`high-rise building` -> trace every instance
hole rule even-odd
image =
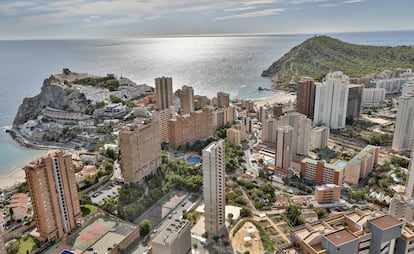
[[[309,152],[310,132],[312,121],[306,117],[306,115],[296,112],[290,112],[280,117],[278,126],[289,125],[294,129],[292,130],[291,149],[292,155],[297,156],[295,155],[308,156]]]
[[[152,254],[175,254],[190,253],[191,249],[191,224],[188,220],[176,219],[169,223],[167,227],[163,230],[153,239],[152,244]]]
[[[283,115],[283,105],[281,104],[276,104],[278,105],[274,105],[273,108],[273,117],[278,117],[282,115]]]
[[[229,101],[230,103],[229,95],[228,93],[220,92],[218,92],[217,95],[218,103],[218,107],[229,107]]]
[[[203,149],[202,154],[203,186],[203,195],[205,206],[205,230],[209,236],[215,236],[219,235],[225,225],[225,140],[219,140],[219,141],[210,143],[208,146]]]
[[[259,109],[258,113],[257,111],[258,116],[259,117],[257,117],[260,122],[262,123],[266,120],[265,119],[269,118],[267,116],[266,108],[264,106],[260,106]]]
[[[7,254],[7,251],[5,243],[5,235],[3,225],[1,222],[0,227],[0,254]]]
[[[278,128],[280,122],[277,120],[273,118],[267,118],[262,124],[262,142],[267,145],[272,145],[276,144],[276,134],[277,126]]]
[[[38,232],[41,240],[54,241],[62,238],[67,233],[71,232],[77,225],[82,216],[79,202],[78,193],[72,161],[71,154],[60,151],[40,158],[29,163],[24,168],[29,189],[31,196],[34,213]]]
[[[171,77],[161,77],[155,79],[155,90],[157,97],[157,109],[159,110],[169,108],[169,107],[174,105],[173,86]]]
[[[385,101],[386,90],[383,88],[365,88],[363,89],[362,98],[362,105],[365,106],[373,106],[378,105]]]
[[[347,86],[349,91],[348,95],[347,110],[347,117],[351,117],[356,118],[360,116],[360,113],[362,105],[362,101],[363,85],[349,84]]]
[[[121,131],[119,136],[120,140],[120,148],[122,156],[121,162],[122,174],[126,182],[135,183],[144,180],[146,176],[154,173],[161,166],[161,150],[160,127],[159,121],[153,120],[146,120],[144,122],[134,126],[129,127]]]
[[[160,134],[161,142],[169,143],[169,135],[168,130],[169,120],[175,118],[175,111],[174,106],[170,107],[165,109],[159,110],[153,112],[154,120],[158,121],[160,126]]]
[[[205,96],[198,95],[194,95],[194,110],[200,110],[204,108],[205,106],[209,104],[208,102],[208,98]]]
[[[169,134],[169,146],[176,149],[180,146],[184,146],[186,143],[190,143],[200,139],[206,138],[214,134],[214,123],[213,119],[214,117],[212,109],[205,108],[205,109],[198,111],[191,112],[190,114],[177,116],[176,118],[169,120],[168,132]]]
[[[247,133],[252,133],[253,131],[253,120],[249,117],[245,117],[244,120],[244,125],[245,123]]]
[[[297,89],[297,98],[296,111],[305,115],[310,118],[313,118],[314,114],[315,96],[316,87],[314,81],[308,78],[304,78],[299,81],[298,80]]]
[[[287,125],[288,126],[282,126],[277,128],[276,133],[276,139],[275,162],[275,170],[280,173],[287,174],[290,167],[291,167],[292,155],[291,147],[292,141],[292,135],[293,129],[291,126]]]
[[[392,148],[393,150],[398,151],[409,150],[411,147],[411,142],[414,137],[414,90],[406,93],[399,98],[399,105],[395,127],[394,135],[393,139]]]
[[[408,81],[402,85],[402,87],[401,94],[404,95],[404,94],[414,90],[414,80],[410,80],[412,81]]]
[[[306,181],[313,184],[335,184],[342,187],[342,182],[343,174],[345,166],[340,166],[333,164],[327,163],[322,160],[319,161],[307,158],[306,158],[301,161],[301,177]]]
[[[189,113],[194,111],[194,91],[192,87],[190,86],[182,86],[182,88],[176,91],[176,95],[180,100],[180,108],[181,114],[189,114]]]
[[[356,155],[348,162],[346,164],[345,174],[344,181],[350,185],[354,185],[358,184],[359,180],[368,176],[369,173],[371,173],[374,167],[378,163],[379,153],[380,147],[368,145]]]
[[[328,145],[329,136],[330,132],[330,129],[324,126],[320,126],[316,127],[311,130],[311,145],[313,149],[323,149],[327,147]]]
[[[244,125],[239,124],[232,126],[233,127],[227,129],[227,141],[234,147],[236,147],[241,146],[241,142],[244,140],[246,140],[246,128]]]
[[[340,129],[345,127],[346,121],[346,113],[347,109],[348,97],[349,90],[347,86],[349,79],[344,75],[340,72],[336,72],[332,73],[329,73],[322,84],[316,86],[315,99],[314,121],[314,125],[324,125],[332,129]]]
[[[411,154],[410,161],[408,169],[408,174],[407,178],[406,183],[405,195],[410,198],[414,198],[414,137],[411,141]]]
[[[234,121],[235,117],[235,107],[233,106],[228,106],[230,107],[221,108],[213,111],[214,117],[213,121],[214,121],[215,128],[219,128],[225,126],[226,124],[230,124]]]

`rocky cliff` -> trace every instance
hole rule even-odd
[[[352,77],[362,77],[369,73],[380,72],[385,69],[406,68],[414,68],[414,46],[399,46],[395,47],[381,46],[371,46],[351,44],[326,36],[316,36],[306,40],[301,44],[295,47],[274,63],[266,70],[262,72],[262,76],[272,77],[277,83],[284,84],[297,81],[302,76],[308,76],[318,80],[325,76],[330,71],[335,71],[339,70]]]
[[[13,126],[15,127],[37,117],[43,108],[50,107],[71,112],[88,113],[92,113],[95,107],[86,99],[85,95],[70,87],[60,83],[53,75],[50,78],[46,79],[43,83],[40,94],[33,97],[29,97],[25,98],[20,106],[13,122]]]

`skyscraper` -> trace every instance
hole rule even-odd
[[[393,150],[398,151],[409,150],[411,146],[411,141],[414,136],[414,90],[406,93],[399,98],[399,105],[395,127],[394,135],[393,139],[392,148]]]
[[[31,195],[34,212],[37,225],[37,229],[41,239],[50,241],[61,239],[64,235],[76,227],[77,223],[81,218],[81,213],[74,171],[73,168],[71,155],[62,151],[60,152],[52,153],[47,156],[38,159],[28,164],[24,167],[29,188]]]
[[[194,111],[194,91],[192,87],[190,86],[182,86],[182,88],[176,91],[177,98],[178,96],[180,100],[181,110],[181,114],[189,114],[189,113]]]
[[[360,113],[362,105],[362,101],[363,85],[349,84],[347,86],[349,90],[347,108],[347,117],[351,117],[356,118],[360,116]]]
[[[349,90],[347,86],[348,79],[340,72],[334,72],[327,75],[323,83],[319,85],[317,85],[315,95],[314,125],[324,125],[332,129],[340,129],[345,127],[348,98]]]
[[[299,81],[298,80],[297,91],[297,100],[296,111],[300,113],[305,114],[307,117],[312,118],[314,117],[315,94],[316,87],[314,81],[308,78],[304,78]]]
[[[293,129],[291,126],[287,125],[288,126],[282,126],[277,128],[276,133],[276,139],[275,162],[275,170],[280,172],[284,174],[288,174],[288,170],[291,166],[292,154],[291,149],[292,137],[292,133]]]
[[[169,107],[174,105],[173,102],[173,89],[172,78],[170,77],[161,77],[155,79],[155,90],[157,97],[157,109],[159,110],[169,108]]]
[[[291,149],[292,155],[298,155],[307,156],[309,152],[310,133],[311,125],[312,124],[311,120],[306,117],[306,115],[296,112],[290,112],[280,117],[280,120],[278,126],[288,125],[293,128],[291,138]]]
[[[405,195],[410,198],[413,198],[414,196],[414,139],[412,139],[411,142],[411,154],[410,161],[408,169],[408,175],[406,180],[406,184]]]
[[[135,183],[141,181],[147,176],[154,173],[161,164],[161,151],[160,128],[159,122],[155,120],[150,120],[121,131],[119,136],[120,140],[120,148],[122,156],[121,162],[122,174],[124,178],[127,182]]]
[[[208,146],[203,149],[202,154],[203,162],[202,160],[203,180],[203,194],[205,205],[205,230],[209,236],[218,236],[225,225],[225,140],[219,140],[219,141],[210,143]]]

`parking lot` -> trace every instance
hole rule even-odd
[[[94,192],[89,193],[89,197],[90,196],[93,203],[100,204],[104,203],[104,200],[111,197],[118,195],[118,189],[120,189],[122,185],[116,183],[110,182],[100,187]]]

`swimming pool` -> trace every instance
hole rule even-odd
[[[192,163],[196,164],[200,163],[201,159],[200,157],[196,156],[192,156],[188,158],[187,161],[188,163]]]
[[[340,161],[338,161],[334,164],[337,166],[341,167],[345,167],[346,166],[346,162]]]
[[[275,164],[275,159],[271,159],[267,161],[267,162],[271,164]]]

